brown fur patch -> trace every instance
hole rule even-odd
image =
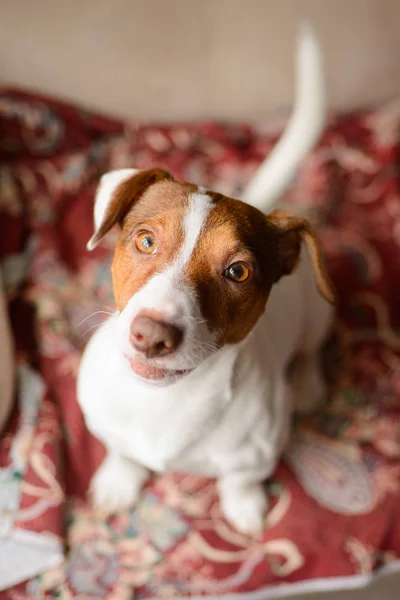
[[[202,312],[212,330],[217,332],[219,345],[238,343],[247,335],[263,312],[271,288],[277,277],[278,252],[277,235],[264,216],[259,211],[240,201],[209,193],[213,197],[215,205],[206,221],[203,233],[200,237],[187,270],[187,278],[196,290],[200,303]],[[250,265],[251,272],[250,277],[244,283],[234,283],[224,277],[224,271],[233,263],[240,260]]]
[[[99,228],[91,241],[93,245],[96,245],[112,227],[118,223],[122,226],[125,218],[132,206],[140,197],[147,188],[158,181],[165,180],[174,180],[168,172],[161,169],[151,169],[136,173],[131,177],[119,185],[113,194],[108,206],[103,220]]]
[[[150,186],[142,195],[139,201],[133,204],[124,221],[122,231],[117,243],[112,268],[114,296],[119,310],[123,309],[134,294],[145,285],[149,278],[156,272],[160,272],[166,268],[177,254],[184,238],[184,233],[182,229],[182,217],[188,206],[188,196],[198,188],[189,184],[182,184],[168,180],[162,180]],[[155,235],[157,240],[157,252],[153,255],[141,254],[135,247],[134,241],[135,235],[140,230],[152,231]]]
[[[281,233],[280,256],[280,269],[282,275],[290,274],[298,263],[300,248],[303,241],[306,245],[312,264],[317,287],[321,295],[329,303],[334,304],[336,299],[335,292],[327,271],[322,251],[319,242],[310,225],[306,220],[290,213],[280,210],[275,210],[268,218],[269,222],[275,226]]]

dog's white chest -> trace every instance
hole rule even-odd
[[[215,470],[212,465],[212,446],[206,447],[198,459],[199,445],[203,446],[205,440],[210,438],[224,408],[230,400],[229,376],[224,372],[216,372],[212,379],[201,377],[195,379],[189,376],[170,388],[153,388],[139,384],[126,365],[118,358],[108,356],[103,349],[107,346],[102,338],[107,336],[107,330],[98,332],[86,350],[79,376],[78,396],[90,430],[108,447],[126,457],[136,461],[154,471],[179,470],[197,471],[196,463],[200,462],[199,469],[214,474]],[[227,360],[226,373],[230,374],[231,366]]]
[[[212,429],[217,419],[217,411],[212,409],[212,399],[208,402],[198,402],[195,392],[184,397],[170,399],[167,395],[161,402],[153,401],[147,402],[148,398],[139,395],[135,398],[129,398],[130,406],[128,411],[123,408],[127,403],[127,398],[122,395],[113,405],[112,410],[102,422],[95,426],[99,431],[99,435],[115,450],[124,456],[134,460],[154,471],[179,470],[179,463],[186,470],[196,470],[195,461],[193,457],[195,447]],[[207,464],[207,456],[202,455],[202,470]],[[147,405],[147,414],[142,408]]]

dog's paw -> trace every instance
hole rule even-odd
[[[109,516],[132,507],[137,501],[144,483],[149,475],[148,471],[143,467],[127,460],[117,455],[108,455],[94,475],[91,481],[89,492],[92,504],[96,517],[104,519]]]
[[[247,535],[256,537],[262,534],[265,515],[268,507],[268,502],[266,492],[261,484],[254,484],[241,487],[227,487],[221,490],[221,507],[224,515],[236,530]]]

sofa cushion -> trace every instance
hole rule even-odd
[[[167,126],[124,125],[41,97],[6,91],[0,97],[1,155],[0,242],[7,256],[29,252],[31,264],[24,286],[16,284],[9,289],[18,361],[34,365],[47,387],[35,421],[29,403],[12,419],[0,448],[0,464],[11,466],[11,488],[21,493],[13,516],[16,529],[49,534],[66,543],[66,563],[4,593],[4,598],[60,597],[121,598],[166,598],[177,597],[281,598],[302,591],[362,586],[378,573],[396,572],[400,564],[400,432],[399,409],[400,372],[399,205],[399,147],[400,101],[374,111],[332,118],[323,140],[304,165],[284,202],[316,221],[340,300],[334,335],[323,356],[331,401],[318,415],[295,423],[292,442],[267,486],[272,502],[261,539],[255,541],[237,533],[222,518],[214,481],[195,476],[169,474],[153,478],[137,507],[108,521],[96,520],[85,497],[89,479],[105,453],[100,443],[89,435],[76,402],[75,384],[81,353],[91,333],[113,308],[109,267],[115,234],[111,233],[91,255],[84,248],[92,232],[93,195],[101,172],[124,166],[168,168],[175,176],[236,195],[276,140],[276,129],[240,124],[225,126],[213,123]],[[26,423],[37,430],[27,438]]]

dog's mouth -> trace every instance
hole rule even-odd
[[[161,382],[162,380],[174,378],[175,379],[179,378],[191,372],[192,369],[179,370],[175,370],[163,368],[156,367],[153,365],[139,361],[135,359],[127,357],[129,361],[132,371],[138,376],[142,379],[154,382]]]

